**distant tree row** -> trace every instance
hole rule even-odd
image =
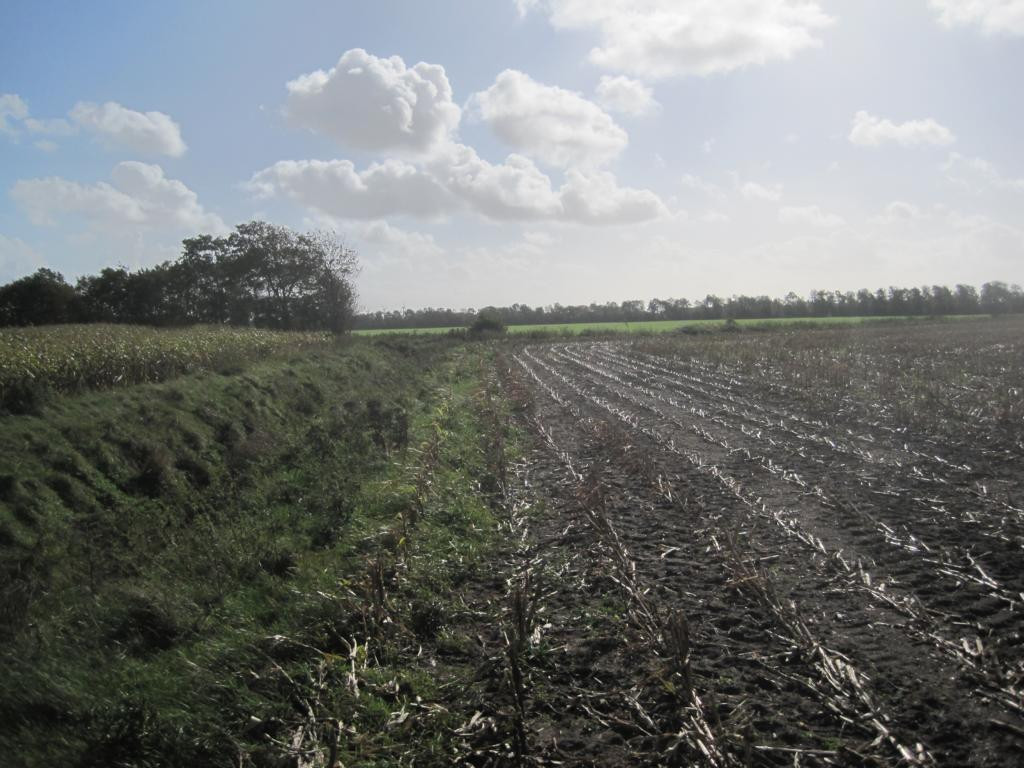
[[[967,285],[880,289],[873,291],[862,289],[856,292],[812,291],[806,298],[791,292],[783,298],[741,295],[724,298],[712,295],[693,301],[686,299],[653,299],[646,303],[640,300],[574,305],[557,304],[533,307],[518,303],[508,307],[485,307],[487,311],[508,325],[591,322],[635,322],[651,320],[731,319],[759,319],[805,317],[929,316],[1018,313],[1024,312],[1024,292],[1018,284],[1010,286],[1002,282],[988,282],[979,289]],[[358,329],[414,328],[467,326],[478,315],[475,309],[460,310],[428,308],[419,310],[381,311],[356,315],[353,326]]]
[[[74,322],[103,322],[174,326],[194,324],[229,324],[283,329],[344,331],[350,327],[356,303],[352,279],[357,269],[356,254],[331,233],[316,232],[303,234],[264,222],[255,221],[240,225],[228,237],[199,236],[183,241],[183,253],[177,260],[133,272],[123,267],[103,269],[98,275],[82,277],[72,286],[60,274],[47,269],[0,287],[0,325],[34,325]]]

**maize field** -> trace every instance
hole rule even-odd
[[[17,395],[31,390],[67,392],[160,381],[177,375],[210,370],[254,360],[280,351],[298,349],[327,342],[333,337],[328,333],[286,332],[257,329],[202,326],[178,329],[160,329],[140,326],[89,324],[0,329],[0,404],[7,404]]]

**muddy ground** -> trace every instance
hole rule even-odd
[[[464,762],[481,765],[513,761],[568,765],[895,765],[1004,766],[1024,763],[1024,682],[1021,463],[1015,454],[898,430],[880,420],[802,408],[763,381],[719,376],[691,361],[647,354],[628,344],[603,342],[530,346],[504,359],[504,387],[538,446],[517,470],[516,488],[542,510],[521,523],[522,545],[506,582],[504,631],[479,640],[494,651],[492,705],[466,727]]]

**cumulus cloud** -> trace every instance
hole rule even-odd
[[[975,157],[967,157],[955,152],[950,154],[942,169],[947,179],[962,186],[975,193],[979,193],[987,189],[992,189],[1017,192],[1024,192],[1024,178],[1007,178],[991,163],[983,158]]]
[[[200,205],[196,194],[180,181],[166,178],[161,166],[130,161],[120,163],[112,170],[111,181],[85,185],[58,177],[22,180],[15,183],[10,195],[36,225],[52,225],[68,215],[81,216],[96,228],[115,228],[125,226],[139,226],[147,228],[172,228],[195,232],[224,232],[227,228],[221,218],[207,211]]]
[[[280,194],[327,214],[353,219],[373,219],[388,215],[436,216],[451,209],[451,201],[447,191],[429,174],[415,166],[392,158],[382,163],[375,163],[363,171],[358,171],[350,160],[321,161],[317,160],[281,161],[255,174],[247,185],[250,190],[262,195]]]
[[[815,0],[515,0],[521,13],[536,7],[543,8],[556,28],[597,30],[602,42],[589,53],[590,62],[603,68],[647,78],[663,78],[686,75],[708,75],[790,58],[800,51],[822,45],[818,33],[833,21]]]
[[[519,155],[509,155],[502,164],[494,165],[480,158],[472,148],[462,145],[454,145],[439,161],[432,164],[431,169],[448,189],[475,210],[493,219],[524,219],[557,217],[561,213],[562,203],[552,187],[550,178],[541,172],[530,159]]]
[[[605,109],[633,116],[641,116],[654,113],[660,109],[660,104],[653,98],[653,90],[642,82],[625,76],[605,76],[601,77],[600,81],[596,89],[597,100]]]
[[[947,27],[962,26],[977,26],[986,34],[1006,34],[1019,36],[1024,35],[1024,0],[931,0],[930,4],[939,15],[939,22]]]
[[[779,218],[780,222],[814,227],[829,228],[841,226],[845,223],[844,219],[837,215],[825,212],[817,205],[808,206],[789,206],[781,208],[779,212]]]
[[[604,164],[619,154],[629,142],[626,132],[598,105],[571,91],[539,83],[520,71],[506,70],[500,73],[491,87],[474,95],[473,102],[481,116],[502,140],[511,146],[552,165],[563,167],[579,166],[594,167]]]
[[[565,185],[555,190],[550,179],[527,158],[512,154],[502,164],[493,164],[479,157],[473,149],[456,143],[421,167],[394,160],[358,172],[349,160],[319,161],[282,161],[255,174],[245,187],[260,196],[280,194],[319,212],[346,219],[378,219],[390,216],[434,217],[469,210],[495,220],[536,220],[573,221],[591,224],[611,224],[647,220],[664,214],[665,206],[653,192],[619,186],[612,174],[569,171]]]
[[[411,257],[432,257],[440,255],[443,251],[432,235],[403,229],[394,226],[383,220],[374,220],[356,224],[353,234],[365,242],[389,249],[392,252]]]
[[[114,224],[119,222],[136,224],[145,221],[141,204],[104,181],[93,185],[84,185],[58,177],[18,180],[11,190],[11,196],[25,212],[34,224],[42,226],[52,226],[60,216],[68,214],[81,214],[92,222]]]
[[[178,158],[188,149],[182,138],[180,128],[168,115],[158,111],[138,112],[111,101],[101,105],[90,102],[78,102],[68,114],[72,121],[84,130],[93,134],[108,148],[125,149],[147,154],[161,154]]]
[[[653,192],[619,186],[614,176],[595,170],[622,151],[628,140],[625,132],[596,104],[571,91],[538,83],[522,72],[502,71],[491,87],[470,99],[475,113],[505,141],[522,150],[495,164],[479,156],[475,149],[454,140],[462,112],[452,101],[452,90],[442,67],[421,63],[408,69],[399,57],[382,59],[356,48],[345,53],[335,68],[304,75],[288,84],[287,114],[292,121],[352,146],[397,155],[359,171],[349,159],[281,161],[254,174],[243,186],[257,196],[279,196],[294,200],[317,214],[347,221],[377,221],[389,216],[438,217],[469,211],[494,220],[543,220],[597,224],[640,221],[662,215],[666,207]],[[526,153],[555,166],[569,169],[560,188]]]
[[[781,198],[783,188],[781,184],[765,185],[750,181],[739,184],[739,192],[744,198],[756,200],[771,201],[777,201]]]
[[[659,218],[669,213],[659,197],[651,191],[618,186],[614,176],[607,172],[584,173],[575,169],[568,172],[566,183],[561,189],[561,196],[566,217],[571,220],[594,224],[612,224],[635,223]]]
[[[930,118],[919,120],[913,120],[898,124],[861,110],[856,113],[849,136],[849,141],[855,145],[875,147],[885,143],[897,143],[904,146],[935,145],[940,146],[949,145],[955,141],[955,137],[949,129]]]
[[[287,114],[293,122],[338,141],[345,146],[368,150],[402,150],[412,153],[428,153],[448,140],[460,121],[462,111],[452,100],[452,90],[443,67],[421,62],[408,69],[400,57],[378,58],[361,49],[353,49],[344,53],[334,68],[327,71],[319,70],[303,75],[288,83]]]
[[[29,111],[27,105],[21,97],[16,94],[0,94],[0,133],[5,133],[12,134],[16,130],[8,123],[8,119],[22,120],[28,117]]]

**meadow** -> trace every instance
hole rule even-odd
[[[637,333],[644,334],[680,331],[691,329],[696,332],[719,330],[726,327],[727,320],[661,320],[657,321],[623,322],[564,323],[524,325],[509,325],[506,331],[511,334],[552,334],[573,336],[583,334],[614,333]],[[768,329],[788,327],[844,327],[877,323],[926,322],[935,320],[966,321],[976,319],[981,316],[951,316],[938,318],[891,316],[869,317],[790,318],[742,319],[733,321],[737,327],[752,329]],[[366,329],[353,331],[355,335],[372,336],[387,334],[441,334],[464,331],[462,327],[447,327],[396,329]]]

